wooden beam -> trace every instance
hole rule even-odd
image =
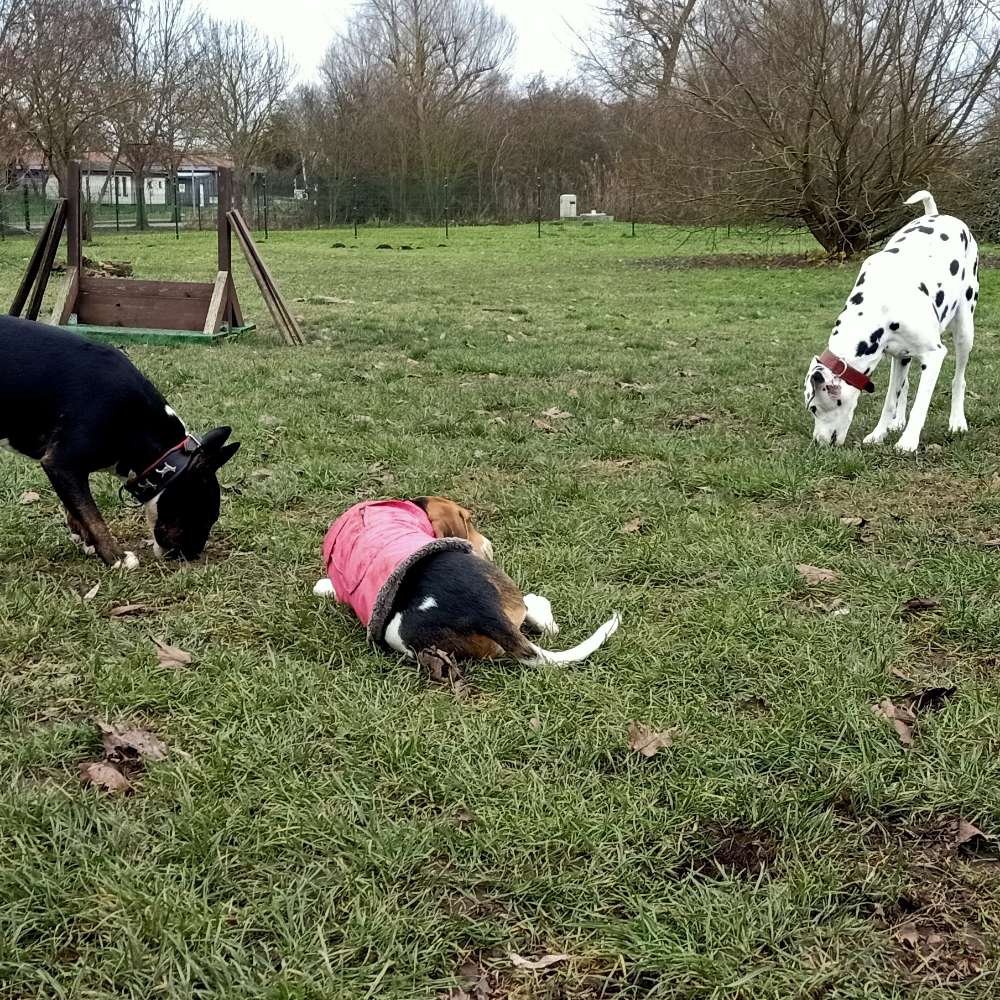
[[[228,168],[219,168],[217,176],[218,202],[218,271],[232,272],[232,261],[231,230],[229,216],[232,209],[232,171]]]
[[[247,259],[248,264],[271,314],[280,331],[289,345],[296,346],[304,344],[304,338],[298,325],[289,311],[266,265],[263,261],[254,243],[248,226],[238,211],[231,211],[229,217],[232,231],[234,231]]]
[[[66,217],[67,237],[67,255],[68,267],[82,267],[82,225],[80,200],[81,196],[80,165],[78,161],[72,161],[67,165],[66,188],[67,213]]]
[[[42,303],[62,233],[62,214],[55,217],[52,227],[48,230],[34,290],[27,308],[26,317],[31,320],[37,320],[41,309]],[[72,270],[72,265],[68,265],[66,270]]]
[[[75,309],[77,297],[79,292],[80,273],[78,268],[67,267],[65,276],[50,317],[50,323],[54,325],[65,325]]]
[[[229,272],[219,271],[217,275],[212,296],[208,308],[203,330],[205,334],[212,335],[218,332],[222,327],[228,304],[228,293],[230,285],[230,277]]]
[[[38,278],[44,253],[52,227],[56,224],[57,216],[60,220],[60,227],[65,218],[66,206],[65,199],[58,199],[43,228],[33,248],[32,254],[9,311],[10,316],[20,316],[33,286]]]

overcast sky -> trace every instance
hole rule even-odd
[[[214,17],[230,19],[243,18],[273,37],[281,38],[298,67],[301,81],[312,79],[331,38],[342,25],[355,5],[355,0],[299,0],[279,4],[273,0],[211,0],[204,6]],[[594,4],[589,0],[494,0],[493,6],[513,23],[519,40],[514,62],[514,75],[521,80],[539,71],[554,79],[570,75],[574,69],[572,50],[575,41],[566,21],[585,33],[596,21]]]

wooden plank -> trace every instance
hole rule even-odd
[[[63,214],[57,214],[53,221],[53,225],[48,231],[36,283],[27,308],[26,317],[32,320],[37,320],[40,312],[42,303],[56,254],[62,234],[63,224]]]
[[[305,344],[302,333],[283,300],[271,274],[256,248],[247,224],[239,212],[234,211],[230,213],[230,221],[240,243],[252,271],[277,325],[288,343],[293,346]]]
[[[230,212],[229,216],[232,230],[236,235],[246,258],[249,267],[273,320],[287,342],[291,343],[285,323],[284,317],[260,266],[261,263],[246,235],[240,227],[234,212]]]
[[[217,176],[218,202],[217,224],[218,228],[218,271],[232,272],[232,259],[231,232],[229,214],[232,208],[232,171],[228,168],[219,168]]]
[[[82,263],[82,226],[80,201],[81,197],[80,165],[77,160],[67,164],[66,191],[67,211],[66,216],[67,238],[67,261],[69,267],[80,267]]]
[[[180,282],[125,278],[116,278],[84,275],[81,280],[81,290],[103,297],[118,297],[135,298],[195,300],[206,304],[211,300],[214,290],[214,282]]]
[[[76,305],[78,323],[90,325],[203,331],[208,303],[200,299],[152,298],[141,295],[112,295],[81,288]]]
[[[242,310],[231,272],[230,271],[229,286],[229,314],[227,321],[231,327],[244,327],[244,318]]]
[[[10,316],[20,316],[32,288],[38,276],[46,244],[57,216],[65,219],[66,204],[64,199],[58,199],[46,222],[36,242],[30,259],[9,311]]]
[[[217,333],[222,327],[228,304],[228,292],[230,284],[230,276],[228,272],[220,271],[216,278],[213,294],[207,312],[203,332],[209,335]]]
[[[75,310],[79,289],[80,274],[78,268],[67,268],[62,285],[50,317],[50,323],[54,325],[61,325],[66,323]]]

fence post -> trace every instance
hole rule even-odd
[[[537,229],[537,235],[540,240],[541,237],[541,183],[540,176],[536,174],[536,207]]]
[[[263,217],[264,225],[264,237],[267,241],[269,234],[268,192],[267,174],[263,174],[263,207],[264,213]]]
[[[352,175],[352,218],[354,230],[354,238],[357,239],[357,210],[356,187],[356,175]]]
[[[449,178],[446,176],[444,183],[444,209],[445,231],[446,240],[449,238],[449,208],[448,204],[449,190]]]
[[[114,183],[115,215],[115,220],[116,232],[120,232],[119,190],[120,185],[116,167],[116,171],[113,179]]]
[[[28,188],[26,184],[22,187],[23,193],[24,217],[25,223],[25,232],[31,232],[30,215],[30,210]]]
[[[179,175],[175,170],[173,180],[174,221],[175,227],[175,238],[179,241],[179,223],[180,219],[179,204]]]

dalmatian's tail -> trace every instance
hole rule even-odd
[[[922,201],[924,206],[925,215],[938,215],[938,210],[935,200],[929,191],[925,190],[921,190],[912,195],[906,202],[907,205],[912,205]]]

